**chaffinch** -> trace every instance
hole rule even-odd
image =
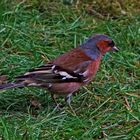
[[[29,86],[42,87],[46,88],[51,91],[52,95],[58,94],[59,95],[63,95],[65,96],[68,103],[70,103],[70,96],[75,92],[82,86],[86,85],[87,84],[92,80],[96,73],[99,67],[102,56],[107,52],[112,50],[113,51],[118,51],[118,49],[115,45],[114,41],[109,37],[107,35],[97,34],[90,38],[84,43],[78,47],[71,50],[67,52],[46,64],[37,68],[31,70],[23,75],[16,77],[16,81],[13,83],[8,83],[0,86],[0,90],[4,90],[10,88]],[[56,101],[53,95],[53,99]]]

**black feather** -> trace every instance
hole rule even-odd
[[[82,82],[85,78],[82,74],[76,73],[72,71],[68,70],[65,69],[59,66],[54,65],[50,64],[49,65],[45,65],[35,69],[30,70],[29,72],[24,75],[22,75],[15,78],[19,81],[30,80],[36,81],[37,83],[41,82],[42,84],[42,82],[49,83],[56,83],[73,82]],[[67,74],[67,75],[64,75],[60,73],[64,73],[63,72]],[[69,77],[67,77],[68,74]]]

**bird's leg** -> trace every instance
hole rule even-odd
[[[68,94],[65,98],[65,100],[70,106],[71,102],[71,99],[72,93]]]
[[[60,105],[57,103],[56,96],[55,94],[51,94],[51,96],[56,106],[56,108],[60,109]]]
[[[65,98],[65,100],[68,104],[70,108],[74,115],[76,115],[76,114],[71,105],[71,101],[72,93],[68,94]]]

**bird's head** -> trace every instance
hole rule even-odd
[[[81,49],[89,56],[93,59],[95,60],[96,59],[101,55],[104,55],[106,52],[111,51],[119,51],[119,50],[115,45],[114,41],[109,37],[107,35],[97,34],[88,39],[85,43],[80,46]]]
[[[100,51],[103,56],[106,52],[111,51],[119,51],[119,50],[115,45],[114,41],[109,37],[106,35],[98,34],[94,36],[90,39],[93,41],[93,45],[95,43],[97,47]]]

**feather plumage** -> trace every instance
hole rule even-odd
[[[0,90],[17,87],[30,86],[45,87],[53,92],[53,93],[58,94],[71,94],[79,89],[80,87],[89,83],[95,75],[99,67],[100,62],[103,55],[107,52],[113,49],[117,50],[116,49],[115,45],[111,38],[105,35],[95,35],[89,39],[83,44],[78,47],[71,50],[51,61],[49,63],[34,69],[29,70],[28,72],[23,75],[19,76],[16,77],[16,79],[15,83],[10,83],[3,85],[0,86]]]
[[[48,83],[56,83],[73,82],[82,82],[84,80],[84,76],[82,74],[73,72],[73,71],[68,70],[52,64],[47,64],[49,65],[45,65],[35,69],[29,70],[29,72],[28,72],[23,75],[16,77],[16,79],[20,81],[23,80],[33,80],[35,83],[35,81],[43,83],[43,82]]]

